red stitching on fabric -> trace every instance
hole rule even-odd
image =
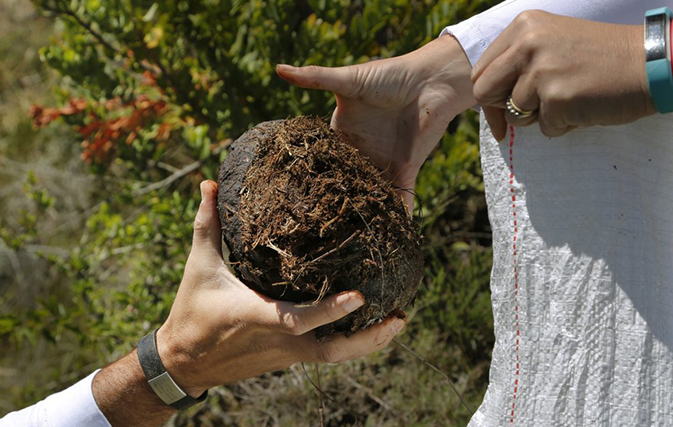
[[[510,192],[512,195],[512,207],[513,227],[514,231],[512,245],[513,261],[514,283],[515,326],[516,330],[515,353],[516,365],[514,385],[510,420],[512,424],[515,422],[515,417],[516,401],[518,396],[520,367],[519,360],[519,343],[520,331],[519,318],[518,293],[519,287],[517,263],[517,249],[516,245],[518,230],[518,224],[516,214],[516,195],[514,185],[514,174],[513,149],[515,138],[514,126],[510,126],[510,139],[509,143],[510,165]]]

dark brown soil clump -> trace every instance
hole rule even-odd
[[[317,330],[318,338],[337,332],[352,332],[370,325],[412,302],[423,273],[423,264],[418,231],[402,200],[377,169],[318,118],[300,117],[292,119],[261,123],[234,142],[220,170],[218,204],[224,239],[231,252],[231,260],[240,279],[253,289],[272,298],[295,302],[318,301],[327,295],[348,290],[358,290],[365,296],[365,305],[347,317]]]

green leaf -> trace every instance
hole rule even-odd
[[[151,7],[149,9],[145,14],[142,19],[145,22],[149,22],[153,20],[154,19],[159,6],[158,3],[153,3]]]

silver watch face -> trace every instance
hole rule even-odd
[[[646,61],[652,61],[669,58],[669,52],[667,52],[666,46],[668,45],[667,40],[670,36],[667,34],[668,22],[668,17],[664,14],[652,16],[646,18],[645,39]]]
[[[174,381],[167,371],[148,381],[149,385],[165,404],[170,405],[180,400],[186,396],[184,392]]]

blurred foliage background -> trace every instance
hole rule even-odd
[[[165,320],[176,292],[190,246],[192,221],[199,201],[198,182],[214,177],[230,141],[258,122],[302,114],[328,116],[336,105],[330,93],[293,88],[274,75],[275,64],[340,66],[405,54],[435,38],[443,27],[491,7],[498,0],[190,0],[158,2],[139,0],[0,0],[0,415],[36,402],[128,352],[140,337]],[[493,335],[488,282],[492,252],[479,160],[476,115],[468,111],[454,121],[422,171],[417,189],[425,239],[426,277],[401,342],[446,373],[474,410],[486,390]],[[400,426],[466,425],[469,416],[446,380],[397,343],[385,350],[362,360],[320,368],[321,385],[326,394],[325,415],[327,426]],[[175,426],[318,426],[318,396],[300,365],[287,370],[215,389],[209,403],[169,421]],[[316,367],[308,366],[308,375],[317,376]]]

